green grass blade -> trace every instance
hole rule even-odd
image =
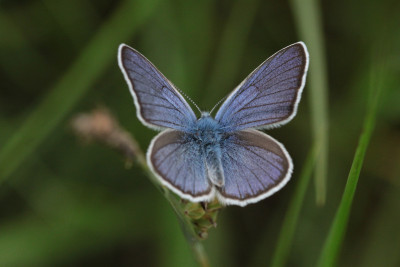
[[[49,92],[38,106],[32,112],[21,127],[6,143],[0,153],[0,182],[4,181],[10,174],[20,166],[23,162],[45,139],[89,89],[110,63],[116,64],[116,56],[119,43],[123,42],[133,34],[141,23],[145,21],[155,9],[158,0],[148,1],[123,1],[110,18],[101,28],[74,63],[54,87]]]
[[[340,250],[345,234],[353,200],[357,186],[361,169],[366,152],[375,124],[379,97],[382,86],[377,83],[382,81],[376,78],[371,84],[370,99],[366,116],[365,117],[363,125],[363,130],[361,134],[349,174],[344,192],[329,233],[324,245],[319,261],[318,266],[324,267],[327,266],[334,266]],[[379,71],[379,68],[374,68],[375,71]]]
[[[322,206],[325,202],[326,196],[326,190],[328,151],[328,127],[329,123],[328,112],[328,97],[327,73],[325,59],[325,51],[324,46],[321,13],[318,1],[314,0],[292,0],[291,3],[300,38],[305,42],[309,50],[310,56],[310,62],[309,75],[307,83],[309,90],[310,103],[311,116],[312,121],[313,139],[319,149],[317,162],[315,165],[315,174],[316,196],[317,203]]]
[[[276,267],[280,266],[284,266],[288,257],[299,216],[304,199],[314,167],[316,160],[317,150],[314,144],[309,153],[305,162],[297,185],[296,190],[292,198],[284,220],[278,240],[275,252],[272,261],[271,266]]]

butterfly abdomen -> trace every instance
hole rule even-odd
[[[221,149],[219,145],[209,146],[206,150],[205,156],[205,160],[208,177],[213,184],[219,187],[223,187],[225,182],[224,171],[223,173],[222,162],[222,156]]]
[[[203,113],[201,118],[196,122],[196,125],[193,130],[190,134],[193,141],[194,145],[199,146],[202,156],[204,160],[205,168],[207,172],[208,179],[215,185],[219,187],[224,186],[225,179],[224,178],[224,174],[222,166],[222,159],[221,144],[224,134],[221,130],[221,127],[218,122],[211,117],[208,113]]]

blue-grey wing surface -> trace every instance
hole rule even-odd
[[[170,128],[184,131],[196,121],[196,116],[186,101],[169,80],[147,59],[136,50],[124,44],[120,44],[118,58],[120,67],[129,86],[130,91],[134,99],[137,110],[137,116],[146,126],[157,129]]]
[[[271,195],[279,190],[289,181],[293,167],[292,161],[284,146],[271,137],[257,130],[251,129],[249,130],[244,130],[233,133],[224,141],[222,148],[222,165],[225,176],[225,183],[223,187],[219,188],[216,193],[222,203],[244,206],[250,203],[254,203]]]
[[[166,130],[157,135],[152,141],[147,154],[147,160],[152,170],[163,184],[183,198],[188,199],[194,202],[205,201],[211,200],[214,196],[214,190],[207,176],[204,155],[201,150],[201,147],[192,142],[187,138],[185,133],[174,130]]]
[[[299,42],[286,47],[279,51],[265,61],[258,67],[234,90],[223,104],[216,115],[216,120],[224,126],[227,131],[235,131],[250,128],[272,128],[283,124],[289,121],[295,116],[305,82],[306,74],[308,67],[308,54],[307,49],[304,43]]]

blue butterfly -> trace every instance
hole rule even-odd
[[[209,112],[201,112],[201,117],[197,118],[194,112],[173,84],[147,59],[136,50],[124,44],[119,47],[118,61],[135,103],[139,120],[148,127],[162,131],[152,140],[147,153],[147,163],[161,183],[181,197],[193,202],[210,201],[216,198],[223,204],[243,206],[260,201],[278,191],[289,181],[293,168],[292,160],[283,145],[268,135],[255,129],[268,129],[277,127],[288,122],[295,116],[305,82],[309,59],[307,48],[303,42],[298,42],[280,50],[257,67],[226,99],[214,117]]]

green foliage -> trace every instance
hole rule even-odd
[[[154,3],[146,1],[146,5],[139,2],[123,1],[112,16],[98,32],[84,49],[82,53],[56,84],[43,98],[36,108],[32,111],[22,126],[5,145],[2,150],[0,156],[0,179],[3,180],[17,168],[54,129],[70,111],[83,95],[99,77],[115,56],[114,48],[133,33],[144,20],[147,19],[155,7]],[[131,27],[125,27],[123,26],[130,23]],[[121,29],[116,32],[116,28]],[[82,72],[86,74],[81,76]]]
[[[381,73],[386,71],[386,64],[382,65],[379,61],[383,59],[377,59],[377,62],[373,62],[372,70],[370,75],[371,79],[370,88],[370,97],[366,114],[363,125],[363,130],[359,140],[344,192],[340,203],[332,224],[329,234],[326,239],[324,247],[319,260],[319,266],[335,266],[335,265],[346,231],[353,201],[367,149],[375,126],[379,99],[383,85],[383,78]]]

